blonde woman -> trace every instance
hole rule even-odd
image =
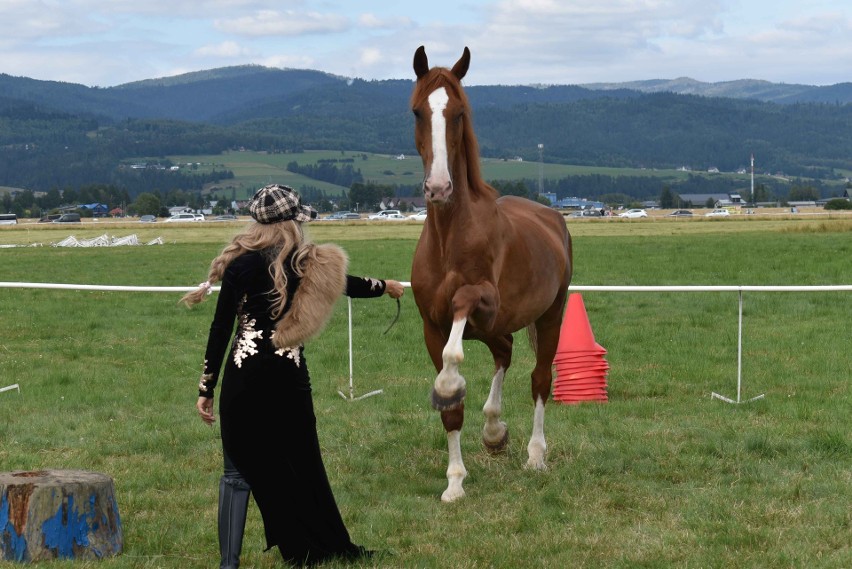
[[[278,184],[260,188],[251,200],[250,211],[255,222],[239,235],[212,261],[207,281],[181,299],[190,307],[206,298],[213,283],[222,282],[216,309],[210,329],[196,407],[203,422],[214,423],[214,390],[223,367],[219,408],[225,467],[219,488],[219,537],[222,568],[238,568],[249,493],[253,493],[263,518],[267,548],[277,547],[285,560],[294,565],[309,565],[333,558],[356,559],[372,553],[352,543],[338,509],[323,465],[315,424],[310,379],[304,354],[304,342],[321,331],[341,294],[363,298],[387,295],[398,299],[405,290],[400,282],[348,276],[346,254],[334,244],[316,245],[305,240],[301,224],[316,217],[316,211],[301,202],[296,191]]]

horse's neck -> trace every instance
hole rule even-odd
[[[470,186],[472,182],[464,175],[453,177],[458,183],[454,184],[453,196],[450,201],[443,205],[434,207],[426,219],[433,219],[433,238],[441,251],[441,256],[445,258],[451,257],[466,245],[471,245],[472,240],[488,241],[499,222],[496,200],[487,194],[474,197]]]

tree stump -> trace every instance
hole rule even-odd
[[[0,560],[31,562],[54,559],[96,559],[118,555],[123,547],[122,528],[112,478],[99,473],[74,470],[43,470],[0,473]]]

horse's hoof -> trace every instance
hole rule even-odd
[[[464,388],[448,397],[443,397],[433,388],[431,395],[431,404],[434,409],[440,411],[449,411],[461,407],[466,395],[466,389]]]
[[[495,441],[490,441],[483,437],[483,443],[487,451],[491,454],[497,454],[501,453],[506,450],[509,440],[509,432],[508,428],[506,428],[503,435],[499,440]]]
[[[441,501],[445,503],[450,503],[456,500],[463,498],[465,495],[463,488],[459,487],[457,488],[447,488],[444,492],[441,497]]]
[[[533,459],[529,459],[524,467],[528,470],[541,471],[547,471],[547,466],[544,461],[538,461]]]

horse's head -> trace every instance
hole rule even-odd
[[[460,82],[467,72],[470,61],[470,52],[466,46],[461,57],[451,70],[441,67],[429,68],[425,49],[422,45],[416,51],[413,64],[417,79],[411,101],[412,110],[415,117],[415,145],[423,161],[424,171],[423,191],[427,200],[434,202],[446,202],[453,192],[453,172],[457,160],[465,160],[465,146],[472,138],[472,134],[464,136],[470,120],[469,105]]]

